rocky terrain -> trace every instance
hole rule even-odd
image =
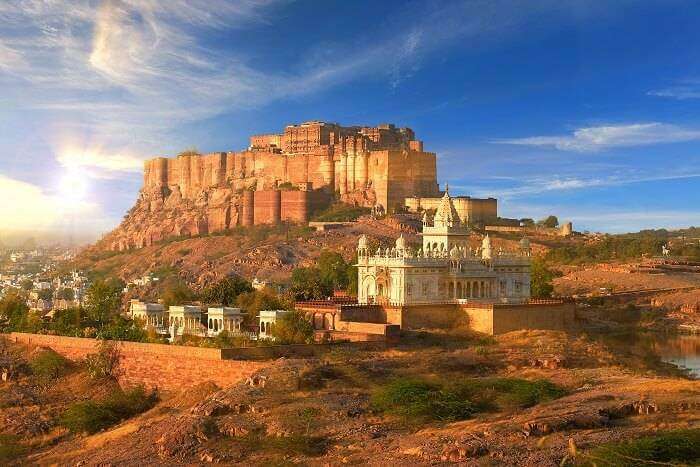
[[[233,273],[249,279],[255,278],[276,282],[286,282],[295,266],[309,266],[324,249],[340,252],[348,260],[353,259],[359,235],[366,234],[373,245],[392,246],[396,238],[402,234],[410,244],[420,245],[421,241],[416,230],[391,218],[377,220],[362,217],[359,222],[320,232],[300,226],[259,226],[237,229],[225,235],[210,235],[166,241],[142,248],[120,252],[103,251],[99,245],[88,249],[81,254],[75,264],[78,268],[90,270],[102,275],[115,275],[126,281],[150,273],[174,272],[196,288]],[[516,249],[518,239],[496,238],[494,242],[495,247]],[[481,236],[475,232],[473,240],[473,248],[480,246]],[[544,247],[534,243],[534,251],[541,251]]]
[[[71,465],[203,465],[213,463],[259,465],[299,464],[312,465],[370,464],[375,465],[433,465],[437,464],[558,466],[564,459],[585,461],[587,452],[601,443],[624,440],[674,429],[700,428],[700,382],[685,379],[677,369],[628,348],[612,348],[587,336],[554,332],[516,332],[490,339],[457,330],[449,332],[426,332],[409,335],[399,347],[380,351],[335,351],[320,359],[284,359],[274,361],[256,377],[224,389],[204,383],[175,394],[161,394],[161,401],[152,410],[94,435],[71,435],[51,425],[52,409],[40,405],[37,411],[50,422],[36,431],[15,431],[23,442],[34,443],[35,448],[14,458],[15,463]],[[507,380],[550,381],[563,391],[553,399],[519,405],[493,407],[460,421],[409,419],[377,409],[373,401],[377,392],[393,381],[420,378],[430,381],[478,381],[495,376]],[[14,381],[0,385],[3,406],[35,403],[10,401],[7,396],[25,383]],[[99,397],[85,389],[70,397]],[[64,377],[53,386],[64,386],[68,380]]]

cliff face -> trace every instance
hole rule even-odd
[[[411,129],[398,129],[389,124],[378,127],[347,127],[319,122],[311,122],[296,126],[287,126],[283,134],[253,136],[248,151],[205,154],[185,153],[173,158],[158,157],[145,162],[143,187],[135,206],[128,212],[120,226],[101,241],[99,246],[114,250],[142,247],[172,236],[195,235],[222,231],[236,226],[279,222],[283,220],[306,223],[310,212],[326,203],[334,192],[344,202],[371,207],[377,204],[390,209],[402,205],[406,196],[434,196],[438,193],[435,154],[423,152],[422,142],[415,140]],[[270,193],[280,188],[292,189],[281,193]]]

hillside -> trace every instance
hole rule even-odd
[[[409,243],[419,247],[421,240],[416,231],[406,227],[402,228],[390,218],[382,221],[363,217],[359,222],[320,232],[299,226],[261,226],[235,229],[225,234],[191,237],[159,242],[151,246],[119,252],[105,251],[98,245],[85,250],[76,260],[75,266],[89,271],[98,276],[115,275],[126,281],[150,273],[162,275],[176,274],[196,288],[233,273],[248,279],[256,278],[275,282],[283,282],[289,279],[293,269],[298,266],[309,266],[326,249],[339,252],[348,260],[352,259],[359,236],[365,234],[370,240],[370,244],[383,247],[392,246],[399,235],[403,234]],[[518,238],[495,237],[494,242],[495,247],[516,248]],[[480,246],[481,236],[476,232],[473,237],[473,248]],[[544,251],[545,247],[536,243],[532,246],[535,251]]]

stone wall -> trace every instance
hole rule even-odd
[[[115,341],[120,348],[121,356],[120,367],[122,374],[119,379],[121,384],[125,386],[142,384],[148,387],[156,387],[162,390],[177,390],[207,381],[211,381],[222,387],[228,386],[248,377],[265,366],[264,363],[245,361],[226,360],[222,358],[222,350],[217,349]],[[72,360],[79,360],[96,351],[98,340],[92,339],[18,333],[12,333],[9,337],[12,341],[30,345],[49,347],[58,353]]]
[[[440,328],[445,329],[460,326],[467,326],[471,329],[488,334],[500,334],[516,330],[539,329],[562,330],[570,329],[575,323],[575,304],[567,302],[547,301],[522,304],[509,304],[469,303],[459,304],[453,303],[435,304],[408,305],[401,307],[383,306],[388,323],[400,325],[401,329]]]
[[[494,221],[498,218],[497,200],[494,198],[488,198],[482,199],[463,196],[452,197],[453,204],[462,223],[473,224],[485,224],[489,222]],[[436,210],[440,203],[441,197],[424,198],[418,197],[407,197],[405,200],[405,205],[408,210],[415,212],[422,210]]]

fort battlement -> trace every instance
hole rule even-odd
[[[375,126],[343,126],[333,123],[313,121],[285,127],[282,133],[251,136],[249,147],[243,150],[202,154],[190,151],[171,157],[157,157],[144,162],[143,185],[139,198],[118,228],[102,240],[108,249],[119,250],[147,246],[169,237],[208,234],[242,226],[277,223],[286,221],[306,223],[314,211],[327,205],[334,196],[345,202],[366,207],[380,206],[389,211],[403,208],[407,197],[433,197],[439,194],[437,180],[435,154],[423,151],[423,144],[410,128],[399,128],[389,124]]]

